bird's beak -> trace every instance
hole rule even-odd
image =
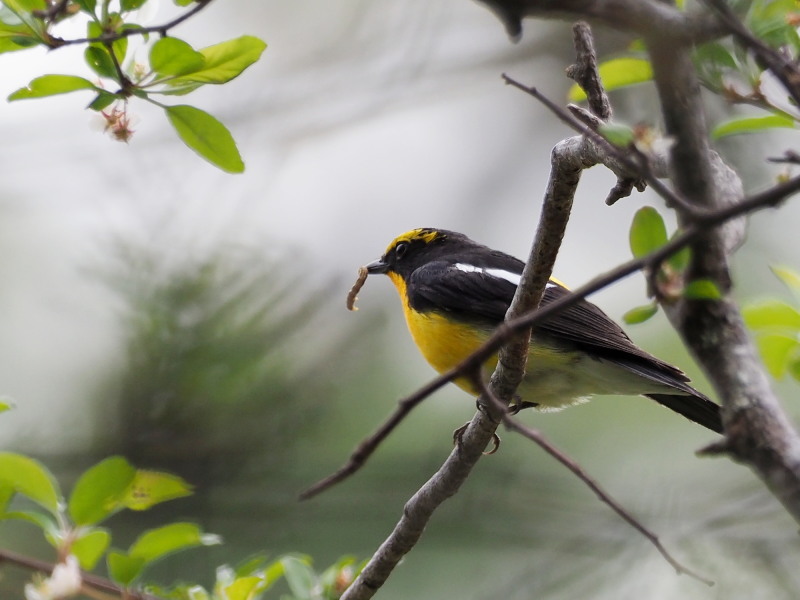
[[[366,269],[369,274],[384,274],[388,272],[389,268],[389,264],[383,261],[383,259],[378,259],[366,265]]]

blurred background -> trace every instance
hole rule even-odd
[[[218,117],[231,129],[248,167],[244,175],[225,175],[181,145],[161,113],[133,101],[129,110],[139,118],[130,144],[118,143],[96,131],[82,93],[3,105],[0,111],[0,282],[0,390],[19,406],[0,418],[2,448],[34,454],[58,472],[65,490],[82,470],[108,454],[121,453],[140,466],[175,471],[196,485],[196,494],[145,513],[112,518],[116,545],[125,546],[141,529],[183,517],[225,537],[226,544],[169,561],[153,578],[211,581],[216,564],[238,562],[256,551],[309,553],[320,569],[345,553],[368,558],[400,517],[404,502],[435,470],[451,450],[451,432],[473,416],[474,401],[455,388],[442,390],[418,408],[357,475],[316,499],[299,504],[296,493],[336,468],[397,402],[434,375],[410,342],[389,280],[372,277],[360,294],[358,313],[347,313],[343,301],[359,266],[377,257],[395,235],[419,225],[450,228],[518,256],[527,256],[547,179],[550,148],[571,133],[530,98],[500,82],[504,72],[562,102],[570,83],[562,73],[573,57],[569,24],[526,22],[523,40],[514,46],[489,11],[469,0],[230,1],[213,4],[172,32],[197,48],[248,33],[269,43],[262,60],[229,85],[204,88],[186,100]],[[537,598],[797,598],[796,526],[748,470],[723,459],[697,459],[693,452],[712,440],[707,432],[640,398],[603,398],[562,413],[521,416],[578,461],[686,563],[718,583],[712,588],[676,574],[654,549],[562,468],[528,442],[506,433],[499,453],[482,461],[465,487],[436,514],[418,547],[404,560],[379,597],[479,600]],[[555,275],[574,286],[628,258],[627,231],[633,212],[644,204],[663,207],[649,192],[604,206],[613,178],[598,167],[585,173]],[[780,263],[797,268],[798,205],[752,217],[747,245],[736,256],[737,292],[743,300],[784,293],[766,265]],[[0,56],[0,97],[49,72],[91,76],[77,47],[50,52],[34,50]],[[748,190],[765,188],[780,171],[760,161],[792,145],[792,138],[734,138],[719,150],[742,172]],[[628,331],[646,349],[684,368],[707,393],[708,387],[662,316]],[[613,94],[617,117],[626,122],[659,123],[651,87]],[[614,317],[645,301],[644,280],[636,275],[592,298]],[[2,545],[51,558],[30,526],[0,528]],[[631,41],[609,31],[597,31],[599,52],[608,57]],[[7,569],[0,588],[5,597],[19,597],[19,583]],[[712,122],[730,109],[709,98]],[[796,387],[780,388],[794,416]],[[153,24],[172,14],[162,5]]]

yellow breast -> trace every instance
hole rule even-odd
[[[554,345],[553,340],[533,335],[525,379],[517,392],[523,400],[537,403],[543,409],[556,409],[582,400],[595,393],[613,393],[602,379],[603,373],[595,374],[592,367],[598,368],[601,364],[571,349]],[[463,361],[489,337],[492,331],[469,326],[448,318],[445,314],[434,312],[418,312],[411,309],[408,303],[405,281],[398,275],[390,271],[389,276],[398,289],[408,327],[415,342],[424,357],[437,372],[442,373],[451,369]],[[453,382],[470,395],[477,396],[480,392],[468,378],[458,378]],[[497,356],[493,355],[484,366],[484,377],[493,371],[497,363]]]
[[[424,357],[437,372],[442,373],[452,368],[464,360],[488,338],[490,332],[466,326],[456,321],[451,320],[436,312],[418,312],[411,309],[408,303],[405,283],[400,276],[390,272],[389,276],[397,288],[402,301],[405,318],[412,337]],[[460,378],[453,381],[461,388],[472,395],[478,395],[478,390],[468,379]],[[486,364],[486,368],[490,371],[494,369],[497,359],[495,354]]]

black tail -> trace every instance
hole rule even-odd
[[[723,429],[719,406],[700,393],[692,389],[693,395],[647,394],[646,396],[654,400],[660,404],[717,433],[723,433]]]

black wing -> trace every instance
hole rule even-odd
[[[466,270],[446,261],[435,261],[416,270],[411,275],[407,291],[410,305],[420,311],[433,310],[450,313],[454,317],[469,321],[479,318],[489,327],[497,326],[504,318],[517,287],[515,283],[490,273],[503,271],[516,275],[513,263],[506,269]],[[695,392],[689,385],[680,385],[689,380],[682,371],[655,357],[635,345],[621,328],[597,306],[585,300],[581,300],[536,326],[536,330],[573,345],[594,355],[623,366],[651,379],[673,386],[687,393]],[[570,293],[562,286],[551,282],[546,289],[542,302],[543,307]]]
[[[634,344],[623,330],[599,308],[586,300],[581,300],[534,327],[535,332],[546,335],[562,343],[570,343],[575,347],[601,359],[618,365],[651,380],[673,388],[682,395],[648,394],[653,400],[718,433],[723,432],[719,406],[688,384],[689,378],[679,369],[651,355]],[[506,271],[511,274],[517,274],[513,264],[507,269],[486,268],[482,270],[437,261],[418,269],[411,275],[407,290],[410,306],[421,311],[433,310],[450,313],[453,317],[474,323],[478,319],[483,321],[487,328],[493,328],[503,320],[517,287],[512,281],[490,274]],[[545,306],[570,293],[562,286],[551,282],[545,291],[541,306]]]
[[[482,320],[488,327],[493,328],[503,321],[517,287],[515,283],[479,270],[469,271],[444,261],[433,261],[414,271],[410,276],[407,288],[408,301],[411,307],[422,312],[431,310],[450,313],[455,318],[469,321]]]

